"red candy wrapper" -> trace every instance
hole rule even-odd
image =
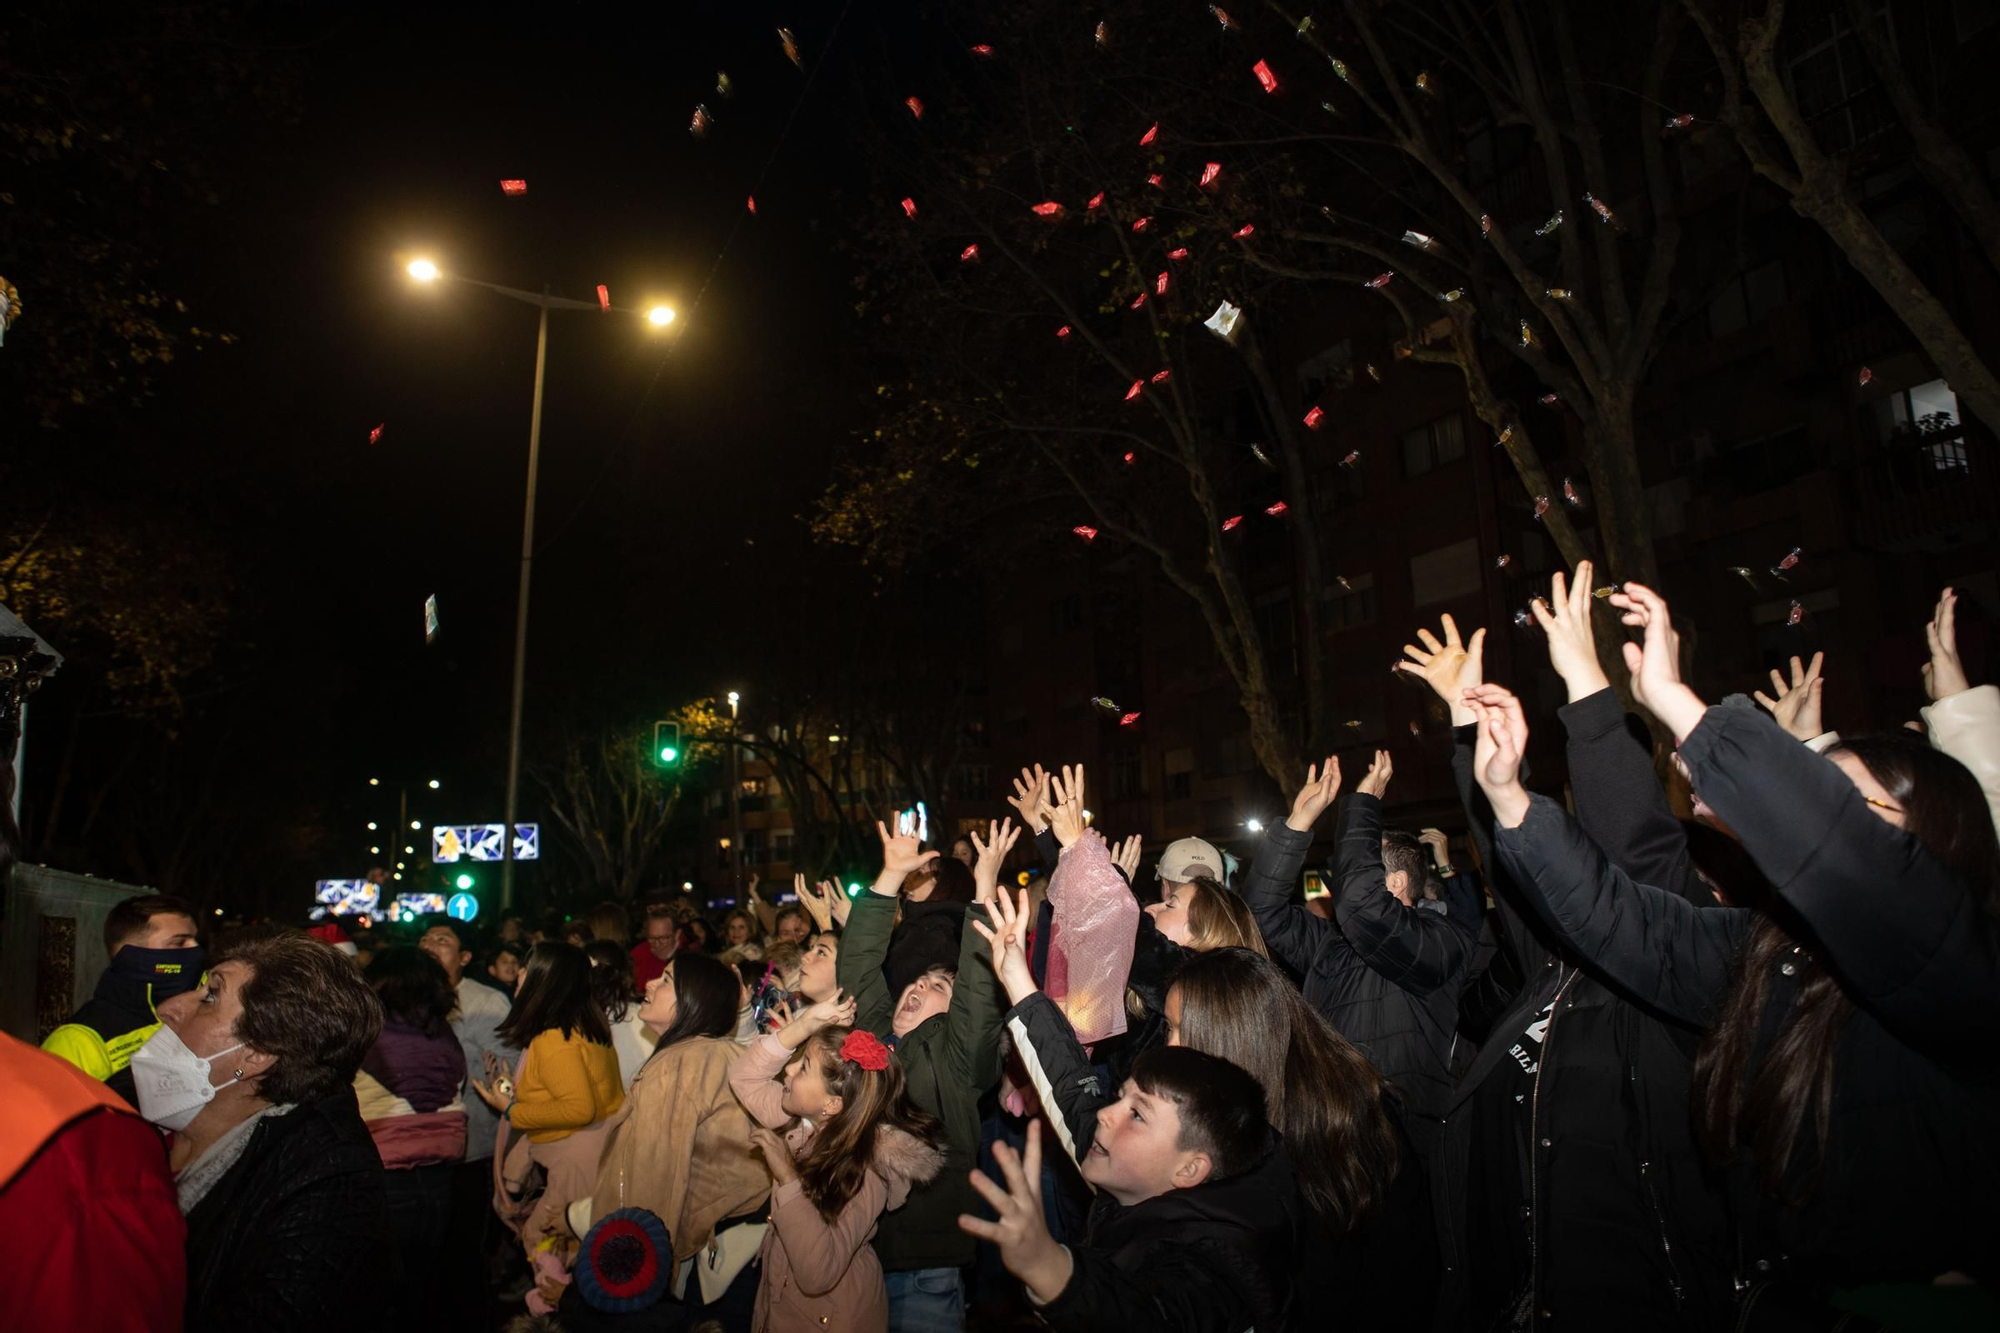
[[[907,218],[912,219],[917,215],[917,206],[913,198],[905,197],[901,202],[901,206],[905,212]]]
[[[1310,429],[1319,429],[1324,417],[1324,410],[1316,404],[1303,416],[1303,424]]]
[[[964,248],[959,257],[962,263],[977,263],[980,258],[979,246],[975,243]]]
[[[1167,293],[1170,281],[1170,276],[1167,272],[1163,271],[1157,275],[1155,283],[1155,293],[1162,296]]]
[[[1253,234],[1255,230],[1254,224],[1246,224],[1232,234],[1233,238],[1238,239],[1246,238]]]
[[[608,312],[610,309],[610,301],[607,285],[600,284],[595,288],[602,310]]]
[[[1243,515],[1239,514],[1230,517],[1224,520],[1221,526],[1221,530],[1226,533],[1232,531],[1242,523],[1243,519]]]
[[[1281,500],[1265,508],[1265,514],[1274,518],[1281,517],[1288,512],[1288,504]]]
[[[1209,162],[1205,164],[1198,186],[1205,189],[1213,187],[1221,172],[1223,166],[1218,162]]]
[[[914,118],[920,121],[924,114],[924,105],[920,98],[911,95],[904,100],[904,104],[911,112]]]
[[[1145,380],[1134,380],[1125,397],[1125,401],[1130,401],[1140,396],[1144,389]]]
[[[527,191],[527,182],[523,179],[504,179],[499,182],[504,195],[513,196],[525,195]]]
[[[381,423],[369,431],[368,436],[368,443],[371,445],[378,443],[384,432],[386,423]]]
[[[1078,525],[1072,528],[1072,532],[1087,542],[1093,541],[1099,534],[1099,529],[1086,525]]]
[[[1052,219],[1060,217],[1064,211],[1062,205],[1055,201],[1047,201],[1031,206],[1031,211],[1039,216]]]
[[[1150,378],[1150,382],[1154,384],[1160,384],[1170,381],[1172,372],[1170,368],[1163,368],[1153,374]]]
[[[1260,59],[1253,67],[1253,73],[1266,93],[1277,93],[1279,85],[1278,80],[1266,61]]]
[[[1156,139],[1160,126],[1156,121],[1142,136],[1139,141],[1140,146],[1150,146]]]
[[[1105,197],[1104,192],[1099,192],[1091,197],[1087,204],[1087,211],[1093,211],[1099,208],[1103,205]]]
[[[1144,216],[1135,220],[1131,226],[1131,230],[1135,233],[1143,233],[1150,225],[1152,220],[1150,216]]]
[[[1185,260],[1189,254],[1188,248],[1180,247],[1168,252],[1167,257],[1170,261],[1178,262]]]

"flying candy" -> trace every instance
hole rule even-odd
[[[704,105],[699,105],[695,108],[690,125],[690,134],[698,138],[704,137],[713,124],[713,118]]]
[[[1169,289],[1170,277],[1168,272],[1162,271],[1156,276],[1155,289],[1157,295],[1165,295]]]
[[[1139,143],[1142,147],[1151,145],[1157,137],[1160,126],[1156,121],[1140,138]]]
[[[1150,378],[1150,382],[1156,384],[1164,383],[1169,381],[1172,373],[1170,368],[1163,368],[1153,374]]]
[[[1266,93],[1275,93],[1278,89],[1278,82],[1277,78],[1266,62],[1260,59],[1253,67],[1253,72]]]
[[[1615,594],[1623,591],[1623,584],[1612,584],[1593,589],[1593,597],[1599,600],[1607,599]]]
[[[913,95],[904,99],[904,104],[911,112],[914,118],[920,121],[923,117],[924,111],[924,105],[920,98]]]
[[[1519,323],[1520,346],[1525,347],[1531,347],[1536,345],[1535,336],[1528,322],[1523,318]]]
[[[1361,721],[1357,719],[1351,719],[1343,722],[1344,727],[1359,731],[1363,725]]]
[[[1178,262],[1184,260],[1188,257],[1189,251],[1184,246],[1168,252],[1167,257],[1170,261]]]
[[[1672,131],[1686,128],[1694,122],[1696,118],[1692,113],[1681,113],[1669,119],[1664,126],[1665,130]]]
[[[733,82],[728,74],[724,71],[717,71],[716,93],[725,99],[733,96]]]
[[[1143,306],[1147,298],[1147,293],[1142,291],[1133,298],[1128,307],[1130,310],[1137,310]]]
[[[1124,400],[1129,402],[1137,397],[1143,392],[1144,386],[1144,380],[1135,380],[1125,396]]]
[[[1319,429],[1324,416],[1323,408],[1315,405],[1303,416],[1303,424],[1310,429]]]
[[[1344,62],[1337,58],[1329,56],[1330,65],[1337,76],[1344,82],[1349,82],[1349,72]]]
[[[1859,385],[1865,386],[1871,382],[1873,378],[1873,374],[1871,369],[1865,366],[1859,371],[1858,381]]]
[[[1791,601],[1786,623],[1788,627],[1796,627],[1803,621],[1805,610],[1801,602],[1795,599]]]
[[[1728,571],[1739,576],[1754,589],[1756,586],[1753,573],[1748,567],[1738,566],[1731,566]]]
[[[1603,221],[1608,224],[1613,223],[1615,219],[1611,210],[1590,192],[1586,191],[1582,200],[1595,210]]]
[[[1546,406],[1553,406],[1559,399],[1559,395],[1553,392],[1540,396],[1539,402]]]
[[[1502,554],[1496,559],[1494,567],[1500,570],[1504,570],[1510,567],[1512,563],[1512,557],[1508,554]]]
[[[1363,453],[1357,449],[1348,453],[1341,461],[1339,465],[1350,469],[1356,467]]]
[[[1148,184],[1156,188],[1164,188],[1164,178],[1162,174],[1155,173],[1148,176]]]
[[[1427,94],[1433,94],[1435,90],[1428,72],[1419,72],[1414,83],[1418,90]]]
[[[1137,724],[1141,717],[1141,713],[1137,711],[1122,714],[1118,724],[1122,727],[1129,727]]]
[[[503,194],[509,196],[517,196],[524,195],[527,191],[527,182],[523,179],[502,179],[499,184]]]
[[[1105,196],[1103,192],[1099,192],[1088,200],[1086,205],[1087,211],[1093,211],[1101,207],[1104,201]]]
[[[1483,213],[1480,217],[1479,222],[1482,237],[1490,236],[1492,224],[1491,216]]]
[[[796,38],[789,28],[780,27],[777,31],[784,54],[795,66],[802,70],[803,64]]]
[[[1129,451],[1124,454],[1123,460],[1127,465],[1131,465],[1135,463],[1136,455],[1134,451]]]
[[[1791,570],[1798,564],[1802,549],[1795,547],[1775,565],[1771,567],[1771,573],[1775,576],[1780,576],[1782,572]]]
[[[1341,114],[1338,109],[1334,107],[1332,103],[1325,101],[1321,101],[1321,108],[1331,115],[1340,116]]]
[[[1379,290],[1387,286],[1393,279],[1395,275],[1393,271],[1389,271],[1380,274],[1362,284],[1365,288]]]
[[[754,195],[749,195],[747,198],[747,207],[750,214],[755,215],[757,211]]]
[[[962,263],[979,263],[980,255],[978,244],[974,243],[967,246],[961,253],[959,257]]]
[[[1334,582],[1340,590],[1350,592],[1354,590],[1350,580],[1345,575],[1335,575]]]
[[[1496,446],[1504,445],[1510,441],[1514,434],[1515,429],[1514,425],[1510,423],[1502,429],[1496,441]]]
[[[1410,734],[1414,737],[1421,737],[1421,729],[1419,723],[1413,719],[1408,723]]]
[[[1572,480],[1566,477],[1563,482],[1562,487],[1563,495],[1567,503],[1574,507],[1580,507],[1583,502]]]
[[[1247,237],[1254,233],[1255,229],[1254,224],[1246,224],[1231,235],[1235,239],[1242,239]]]
[[[1261,444],[1253,443],[1252,448],[1253,455],[1259,462],[1275,471],[1277,466],[1265,451]]]
[[[1226,31],[1240,31],[1239,26],[1227,12],[1215,5],[1211,4],[1208,9],[1211,14]]]
[[[1434,246],[1434,236],[1413,230],[1406,230],[1402,236],[1402,242],[1427,251]]]
[[[381,423],[369,431],[368,438],[368,443],[371,445],[378,443],[385,429],[386,423]]]
[[[1561,226],[1564,220],[1563,210],[1559,209],[1544,224],[1536,229],[1536,235],[1545,237],[1551,234]]]
[[[1244,516],[1239,514],[1225,519],[1221,526],[1222,532],[1228,532],[1233,530],[1241,524]]]
[[[906,213],[906,217],[913,220],[917,214],[917,206],[912,197],[905,197],[901,202],[901,206]]]
[[[1204,322],[1205,326],[1219,337],[1233,345],[1236,339],[1238,326],[1243,310],[1224,299],[1212,315]]]
[[[1080,537],[1088,543],[1094,540],[1098,534],[1098,529],[1087,525],[1077,525],[1071,530],[1074,534]]]
[[[1104,696],[1095,696],[1090,701],[1092,705],[1106,712],[1123,712],[1119,705],[1109,698]]]
[[[1382,377],[1378,369],[1371,363],[1365,363],[1364,368],[1371,380],[1377,383],[1382,382]]]
[[[1205,165],[1199,181],[1199,187],[1205,189],[1213,187],[1222,170],[1222,165],[1218,162],[1209,162]]]
[[[596,289],[601,308],[607,313],[610,309],[610,301],[607,285],[599,284]]]
[[[1513,620],[1517,628],[1528,629],[1532,627],[1534,623],[1533,616],[1526,610],[1520,610],[1515,613]]]
[[[1550,497],[1544,494],[1536,496],[1533,509],[1533,516],[1536,520],[1540,520],[1551,506]]]
[[[1071,326],[1067,325],[1063,325],[1057,331],[1055,336],[1059,339],[1066,339],[1071,336],[1072,331]]]
[[[1142,216],[1134,221],[1131,226],[1131,230],[1135,233],[1143,233],[1149,226],[1152,220],[1151,216]]]
[[[1550,299],[1565,301],[1570,300],[1573,294],[1570,289],[1558,287],[1546,289],[1545,293]]]
[[[1109,41],[1108,22],[1101,21],[1095,26],[1094,39],[1096,46],[1100,49],[1108,49]]]
[[[1032,206],[1030,210],[1041,217],[1053,219],[1058,218],[1063,214],[1063,206],[1057,201],[1046,201]]]
[[[1264,513],[1274,518],[1281,517],[1288,511],[1288,505],[1281,500],[1265,508]]]
[[[980,43],[969,48],[970,53],[985,58],[992,58],[995,54],[995,50],[990,44]]]
[[[1463,288],[1455,288],[1438,295],[1438,299],[1443,303],[1453,303],[1461,299],[1465,294]]]

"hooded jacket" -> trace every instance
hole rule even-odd
[[[946,1163],[937,1180],[914,1191],[905,1207],[884,1217],[873,1244],[886,1272],[965,1266],[973,1260],[974,1240],[957,1226],[958,1215],[976,1211],[980,1199],[968,1181],[980,1147],[980,1099],[998,1083],[1001,1074],[999,997],[987,943],[975,930],[962,931],[952,1000],[946,1013],[930,1018],[899,1040],[893,1036],[893,1009],[899,993],[889,991],[882,969],[895,916],[896,899],[870,892],[855,900],[841,943],[836,970],[841,987],[858,1002],[855,1026],[872,1032],[892,1046],[902,1062],[911,1099],[945,1126]]]
[[[157,1003],[196,987],[203,973],[203,953],[199,948],[143,949],[136,945],[122,945],[100,977],[92,995],[66,1023],[56,1028],[42,1043],[42,1048],[105,1082],[127,1102],[136,1105],[136,1091],[129,1069],[130,1058],[158,1028]]]
[[[886,1330],[889,1315],[881,1265],[870,1243],[881,1215],[903,1207],[912,1189],[932,1182],[944,1165],[945,1152],[890,1124],[876,1128],[871,1161],[861,1186],[832,1222],[824,1218],[796,1179],[772,1190],[771,1226],[760,1252],[762,1270],[752,1327],[755,1333],[827,1329]],[[754,1119],[770,1130],[787,1130],[786,1141],[795,1158],[808,1151],[818,1128],[784,1113],[778,1076],[795,1053],[771,1034],[754,1042],[731,1070],[730,1087]]]
[[[337,1296],[350,1282],[355,1240],[382,1236],[387,1221],[384,1170],[350,1087],[343,1085],[323,1100],[260,1119],[239,1158],[187,1215],[187,1327],[211,1333],[257,1333],[278,1328],[293,1333],[347,1333],[354,1325],[354,1310]]]
[[[1304,1241],[1308,1228],[1289,1153],[1274,1130],[1269,1152],[1251,1169],[1126,1207],[1099,1190],[1090,1207],[1083,1244],[1068,1247],[1074,1264],[1068,1285],[1037,1312],[1052,1328],[1086,1330],[1129,1329],[1267,1333],[1303,1326],[1293,1282],[1306,1261]],[[1057,1131],[1063,1150],[1079,1163],[1095,1138],[1097,1112],[1115,1099],[1090,1065],[1061,1011],[1039,991],[1010,1010],[1008,1028]]]

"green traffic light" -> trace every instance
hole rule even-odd
[[[472,889],[475,883],[474,877],[468,873],[461,873],[456,878],[455,882],[458,889],[462,891],[468,891]]]
[[[673,764],[678,758],[678,750],[671,746],[663,746],[659,752],[659,759],[662,764]]]

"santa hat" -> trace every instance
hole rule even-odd
[[[327,921],[308,927],[308,934],[332,946],[348,956],[358,955],[358,948],[348,937],[340,925],[332,921]]]

